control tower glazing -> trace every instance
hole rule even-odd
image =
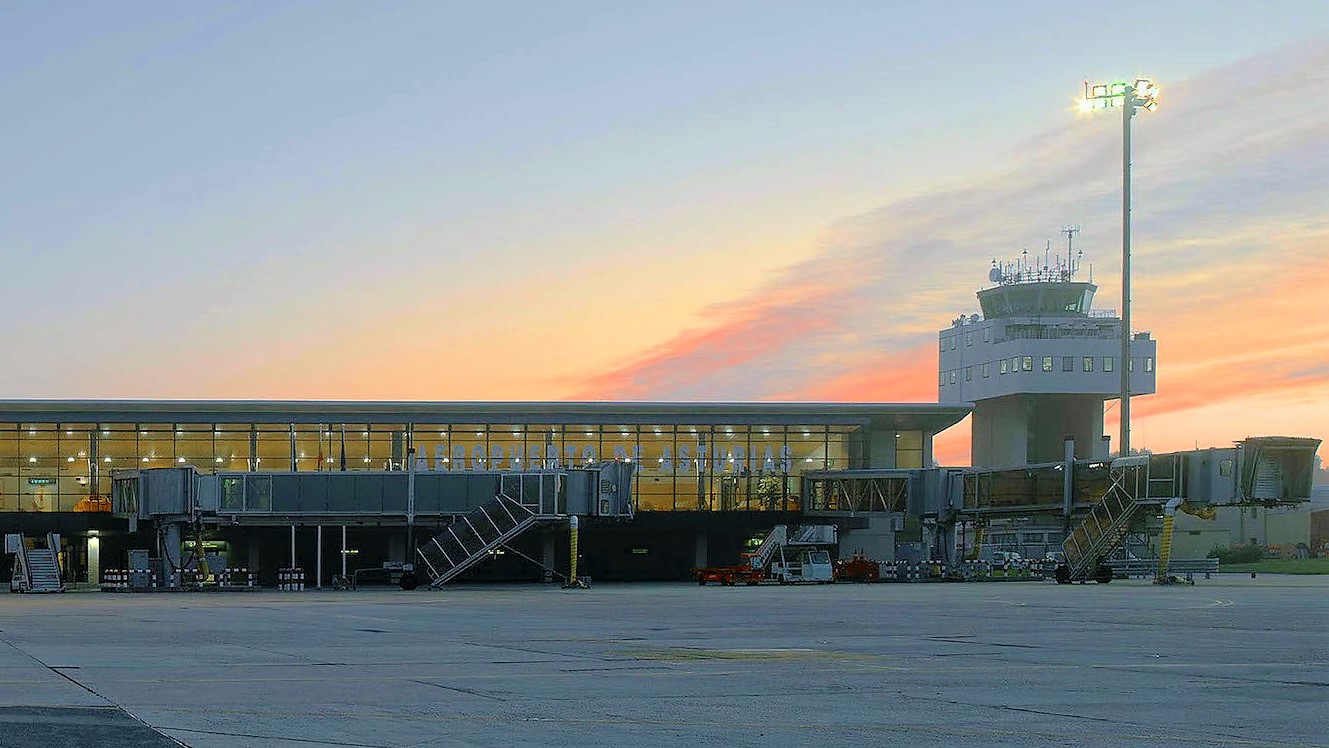
[[[1065,438],[1074,438],[1076,458],[1105,458],[1111,450],[1103,429],[1105,400],[1120,398],[1121,321],[1114,311],[1092,309],[1096,285],[1074,279],[1080,262],[1070,255],[1035,266],[1024,260],[1009,264],[993,263],[989,276],[991,286],[977,292],[982,315],[961,316],[939,334],[939,402],[946,403],[974,402],[971,443],[972,465],[996,467],[1063,460]],[[1156,392],[1156,343],[1147,332],[1136,332],[1131,340],[1128,366],[1132,397]]]

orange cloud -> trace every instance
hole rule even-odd
[[[937,398],[937,355],[935,345],[927,344],[912,347],[903,351],[880,352],[869,355],[868,359],[801,390],[785,393],[785,398],[849,402],[935,402]]]
[[[1167,108],[1156,117],[1142,118],[1137,149],[1135,232],[1135,326],[1152,330],[1159,343],[1159,393],[1135,402],[1136,428],[1147,431],[1151,421],[1178,423],[1177,413],[1212,413],[1220,403],[1306,401],[1305,434],[1313,435],[1329,408],[1314,397],[1329,391],[1329,295],[1319,288],[1329,273],[1329,230],[1321,207],[1329,202],[1329,76],[1306,73],[1329,68],[1329,43],[1317,42],[1263,56],[1170,87]],[[712,326],[683,334],[604,374],[572,396],[897,401],[933,401],[936,397],[936,332],[958,313],[977,311],[973,293],[991,257],[1016,253],[1032,236],[1073,216],[1085,229],[1080,244],[1099,265],[1100,306],[1112,306],[1119,219],[1119,134],[1111,121],[1079,121],[1024,144],[1020,166],[974,183],[903,199],[830,228],[817,257],[789,268],[779,280],[722,308]],[[934,454],[947,463],[968,453],[964,425],[938,438]],[[1187,448],[1191,443],[1168,427],[1165,448]],[[1287,418],[1272,425],[1295,427]]]

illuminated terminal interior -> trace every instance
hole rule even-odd
[[[59,402],[11,401],[0,408],[0,512],[107,512],[111,478],[116,470],[192,465],[202,471],[351,471],[374,470],[465,471],[554,469],[607,460],[630,461],[637,465],[635,494],[641,511],[786,511],[799,509],[800,477],[805,471],[865,468],[918,468],[931,464],[931,435],[963,418],[968,407],[927,404],[555,403],[451,403]]]

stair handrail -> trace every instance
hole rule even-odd
[[[765,568],[769,562],[771,557],[776,550],[787,542],[787,525],[776,525],[764,540],[757,550],[748,555],[749,565],[754,570]]]
[[[47,547],[51,554],[56,576],[57,583],[61,590],[65,588],[63,577],[63,572],[60,561],[60,537],[59,533],[53,532],[48,532],[46,536]]]
[[[1074,577],[1080,577],[1096,563],[1099,557],[1107,553],[1120,537],[1118,530],[1133,517],[1143,468],[1146,492],[1150,455],[1136,455],[1117,459],[1112,462],[1110,473],[1112,482],[1102,499],[1094,505],[1081,524],[1069,533],[1063,546]],[[1127,488],[1128,478],[1133,478],[1135,492]]]
[[[30,591],[32,588],[32,583],[31,572],[27,555],[26,541],[22,534],[19,534],[16,550],[16,577],[19,581],[20,591]]]

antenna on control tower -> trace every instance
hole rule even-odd
[[[1070,225],[1062,227],[1061,233],[1067,236],[1068,266],[1069,274],[1074,275],[1078,268],[1078,264],[1077,259],[1073,251],[1073,240],[1075,235],[1079,233],[1081,229],[1079,225]]]

